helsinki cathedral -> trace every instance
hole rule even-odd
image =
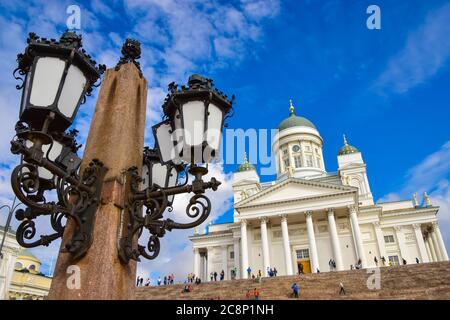
[[[261,183],[258,173],[245,157],[233,178],[234,206],[234,218],[232,223],[210,224],[206,234],[195,233],[190,239],[193,245],[194,259],[193,272],[204,281],[209,281],[211,272],[225,271],[225,279],[246,278],[249,266],[255,276],[260,269],[264,277],[269,268],[276,268],[279,275],[291,275],[301,272],[330,272],[330,260],[334,261],[335,271],[348,270],[355,267],[369,267],[432,262],[448,260],[448,256],[438,224],[438,207],[433,205],[425,192],[424,204],[420,205],[415,194],[409,200],[374,203],[367,173],[367,167],[361,152],[344,138],[344,143],[337,153],[338,172],[327,172],[323,158],[323,140],[316,126],[306,118],[296,115],[291,101],[289,116],[278,125],[278,133],[273,137],[272,150],[276,158],[277,176],[275,181]]]

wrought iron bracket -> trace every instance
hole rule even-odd
[[[124,263],[128,263],[132,259],[140,262],[140,256],[150,260],[154,259],[159,255],[160,249],[160,238],[164,236],[166,232],[175,229],[188,229],[196,227],[205,221],[208,217],[211,211],[211,201],[204,194],[207,189],[216,190],[221,183],[214,178],[207,182],[203,181],[202,178],[208,171],[203,167],[193,166],[188,170],[194,177],[192,184],[166,188],[162,188],[156,185],[151,186],[145,190],[139,190],[139,186],[141,179],[137,168],[133,167],[128,170],[126,176],[126,201],[121,220],[121,226],[119,232],[118,252],[120,260]],[[186,215],[195,221],[187,223],[179,223],[169,218],[164,220],[164,213],[168,206],[168,196],[190,192],[194,193],[186,207]],[[144,229],[148,230],[150,235],[146,246],[140,245],[138,241]],[[143,207],[145,207],[145,213],[143,213]]]
[[[19,244],[24,247],[48,246],[52,241],[62,237],[65,229],[62,218],[71,219],[75,224],[72,237],[65,246],[67,251],[71,253],[74,259],[78,259],[85,254],[92,242],[92,235],[96,212],[100,197],[103,181],[107,168],[98,160],[91,161],[84,171],[81,179],[74,170],[68,170],[47,159],[42,149],[42,142],[49,144],[52,140],[52,136],[41,132],[25,131],[27,137],[34,136],[35,145],[27,147],[25,138],[18,134],[18,138],[11,140],[11,153],[22,155],[25,162],[16,166],[11,175],[11,185],[16,196],[24,205],[26,209],[18,209],[15,213],[16,219],[21,222],[16,232],[16,238]],[[51,234],[41,235],[36,239],[36,226],[35,219],[41,216],[50,216],[50,223],[55,233]],[[39,168],[47,169],[55,176],[51,179],[42,179],[39,175]],[[57,201],[47,201],[46,192],[56,189]]]

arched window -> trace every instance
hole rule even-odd
[[[16,262],[14,267],[16,268],[14,269],[20,269],[18,270],[23,269],[23,267],[22,263],[18,262]]]
[[[36,270],[36,266],[34,265],[30,265],[28,269],[30,270],[34,270],[32,271]]]

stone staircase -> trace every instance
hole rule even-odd
[[[210,282],[193,285],[193,292],[181,294],[184,284],[179,284],[167,286],[156,286],[136,288],[136,298],[143,300],[155,299],[164,300],[190,299],[195,300],[215,299],[228,300],[238,300],[245,299],[246,291],[258,288],[260,292],[260,299],[265,300],[292,299],[291,292],[291,285],[295,282],[300,286],[300,300],[325,299],[418,299],[450,299],[450,262],[431,263],[380,268],[381,274],[380,290],[370,290],[367,286],[367,280],[374,273],[368,273],[366,269],[358,270],[289,276],[281,276],[270,278],[262,278],[261,284],[256,280],[237,280]],[[347,295],[338,295],[340,281],[344,284]]]

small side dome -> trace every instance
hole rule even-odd
[[[243,162],[239,167],[236,172],[240,172],[251,171],[251,170],[256,171],[255,167],[250,163],[249,163],[247,159],[247,155],[245,152]]]
[[[344,146],[341,147],[338,153],[338,155],[344,155],[348,154],[359,153],[359,150],[355,147],[351,145],[348,144],[347,141],[345,134],[343,135],[344,141]]]
[[[297,116],[294,111],[294,107],[292,104],[292,100],[290,100],[290,113],[289,117],[285,119],[279,124],[278,128],[280,131],[293,127],[302,126],[306,127],[310,127],[317,130],[317,129],[313,123],[305,117]]]

